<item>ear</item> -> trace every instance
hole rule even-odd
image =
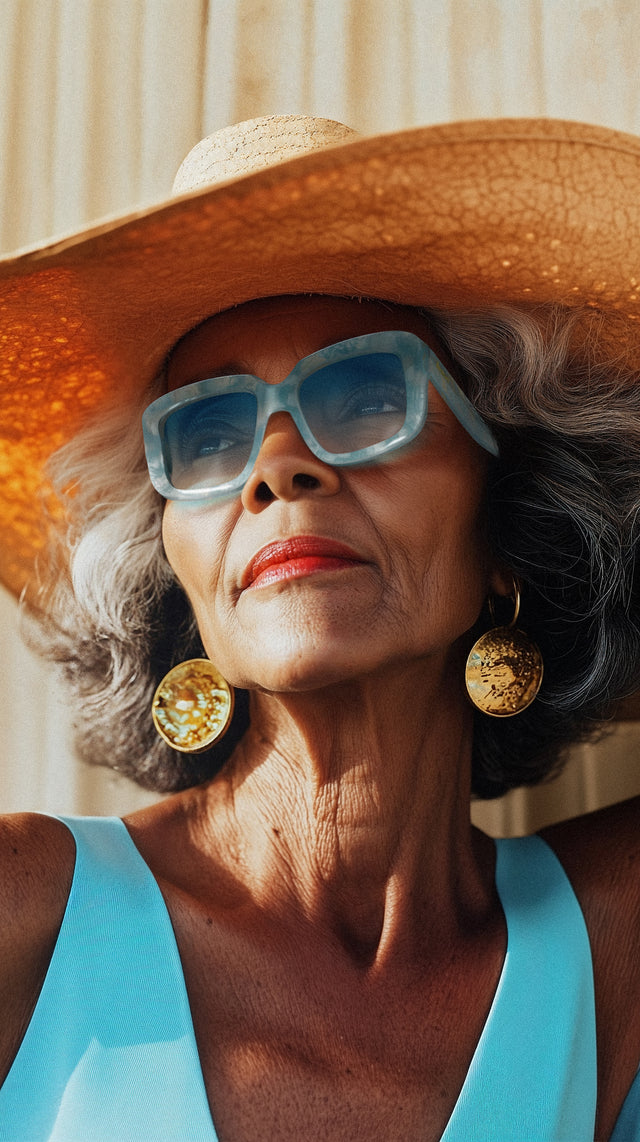
[[[513,594],[514,586],[514,573],[501,563],[492,569],[489,578],[489,590],[492,594],[505,597],[509,597]]]

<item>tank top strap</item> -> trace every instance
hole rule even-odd
[[[590,945],[582,912],[566,874],[551,848],[538,836],[497,841],[496,883],[506,920],[508,936],[506,959],[490,1012],[455,1109],[443,1137],[443,1142],[491,1142],[593,1142],[597,1091],[594,985]]]
[[[90,1138],[92,1142],[216,1142],[201,1070],[181,964],[173,930],[160,890],[120,819],[114,818],[61,818],[76,838],[76,864],[67,907],[44,985],[21,1047],[0,1093],[0,1137],[8,1142],[79,1142]]]

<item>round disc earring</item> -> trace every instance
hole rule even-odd
[[[465,681],[468,694],[475,706],[486,714],[496,717],[509,717],[521,713],[533,702],[540,688],[543,675],[543,660],[538,647],[527,635],[516,627],[520,606],[520,590],[514,579],[514,615],[508,626],[496,626],[478,639],[469,653],[465,670]],[[491,600],[488,607],[495,622],[493,606]]]
[[[152,704],[152,718],[157,732],[170,747],[180,752],[198,753],[208,749],[224,735],[231,721],[234,705],[234,694],[233,689],[208,659],[192,659],[181,663],[168,672],[156,690]]]

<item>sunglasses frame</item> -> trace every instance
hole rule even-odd
[[[464,428],[477,443],[495,457],[500,453],[492,432],[431,348],[416,335],[405,331],[394,330],[366,334],[345,340],[319,350],[299,361],[289,375],[281,383],[271,384],[251,374],[202,379],[164,394],[151,403],[144,412],[142,419],[145,450],[152,485],[164,498],[185,501],[221,500],[240,493],[253,468],[262,444],[269,419],[276,411],[289,412],[308,449],[320,460],[332,466],[351,466],[375,463],[414,440],[425,425],[428,409],[428,387],[431,383]],[[354,357],[374,353],[388,353],[398,357],[403,367],[406,388],[407,406],[404,425],[387,440],[350,452],[332,453],[323,448],[311,433],[299,403],[299,387],[305,379],[324,367]],[[255,395],[257,406],[255,434],[250,455],[241,473],[232,480],[212,488],[201,486],[185,489],[175,488],[171,483],[165,427],[171,413],[184,406],[206,398],[245,391]]]

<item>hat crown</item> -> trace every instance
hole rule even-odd
[[[310,152],[349,142],[359,137],[357,132],[336,121],[300,115],[273,115],[255,118],[222,129],[204,138],[192,148],[180,166],[173,184],[173,193],[177,195],[191,192],[209,185],[240,177]]]

